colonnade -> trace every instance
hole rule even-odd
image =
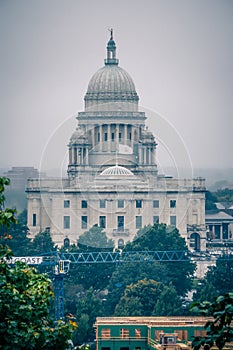
[[[89,154],[88,145],[73,145],[69,150],[69,164],[77,164],[88,165],[89,161]]]
[[[138,141],[140,131],[139,127],[128,124],[103,124],[101,125],[95,125],[89,132],[89,139],[91,143],[93,148],[98,147],[99,152],[105,151],[109,152],[116,151],[118,148],[119,144],[127,145],[133,149],[134,143],[136,141]],[[112,149],[111,145],[113,142],[116,146],[115,149]]]

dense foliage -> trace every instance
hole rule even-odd
[[[214,319],[208,321],[205,326],[207,332],[207,336],[203,337],[199,336],[194,339],[192,343],[194,350],[198,350],[202,347],[209,348],[215,345],[221,350],[227,342],[233,342],[233,329],[232,325],[233,315],[233,293],[231,292],[220,296],[216,297],[212,303],[210,302],[195,303],[191,306],[194,312],[198,312],[204,316],[210,316]]]
[[[55,326],[54,321],[50,316],[50,305],[53,295],[51,286],[51,282],[45,274],[39,274],[36,269],[29,267],[23,263],[17,262],[14,266],[10,265],[10,260],[12,256],[12,251],[5,242],[11,238],[8,232],[17,222],[15,217],[16,211],[8,208],[4,208],[4,190],[5,186],[9,185],[9,180],[5,178],[0,178],[0,225],[2,234],[0,248],[0,345],[0,349],[8,350],[33,349],[66,349],[72,332],[76,327],[76,323],[71,319],[67,322],[61,321]],[[17,234],[15,239],[18,239]]]

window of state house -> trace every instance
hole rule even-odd
[[[102,228],[106,228],[106,216],[100,216],[99,219],[99,226]]]
[[[106,200],[105,199],[101,199],[99,203],[100,203],[100,208],[106,208]]]
[[[81,219],[81,227],[82,229],[86,229],[87,228],[87,224],[88,218],[87,216],[82,216]]]
[[[136,216],[136,229],[138,229],[142,228],[142,216]]]
[[[159,216],[153,216],[153,224],[155,224],[159,223]]]
[[[70,216],[64,216],[63,219],[63,225],[64,229],[70,229]]]
[[[104,133],[104,141],[108,141],[108,134],[106,133]]]
[[[153,208],[159,208],[159,200],[153,200]]]
[[[170,200],[170,208],[176,208],[176,200]]]
[[[118,208],[124,208],[124,200],[123,199],[119,199],[118,202]]]
[[[136,208],[142,208],[142,200],[136,200],[135,204],[136,202]]]
[[[37,217],[35,213],[33,213],[32,220],[32,226],[36,226],[37,222]]]
[[[70,200],[64,200],[64,208],[70,208]]]
[[[81,208],[87,208],[87,200],[82,200],[81,203]]]
[[[176,226],[176,216],[170,216],[170,225]]]

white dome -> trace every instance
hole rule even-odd
[[[124,167],[117,165],[116,165],[105,169],[100,175],[103,176],[134,176],[134,174],[128,169]]]

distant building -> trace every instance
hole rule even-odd
[[[208,318],[200,317],[148,317],[97,317],[95,325],[96,333],[96,350],[146,350],[159,349],[163,350],[168,349],[174,350],[191,349],[191,343],[194,336],[205,336],[207,331],[203,328]]]
[[[25,191],[27,184],[27,179],[30,178],[39,178],[39,171],[33,167],[11,167],[13,168],[4,173],[4,176],[10,179],[11,183],[11,189],[14,190],[21,190]]]
[[[233,217],[225,212],[221,210],[214,210],[210,211],[207,211],[206,214],[207,237],[207,250],[212,251],[226,250],[226,251],[232,250],[233,246]]]
[[[201,178],[189,179],[173,178],[158,174],[156,154],[157,143],[153,134],[145,125],[146,116],[144,112],[139,111],[138,104],[139,99],[132,79],[128,73],[119,66],[116,54],[116,45],[112,35],[107,45],[107,55],[104,66],[95,73],[91,79],[84,99],[85,103],[85,110],[77,115],[78,125],[70,139],[69,146],[69,154],[68,177],[63,179],[29,179],[27,184],[28,204],[28,226],[32,235],[49,228],[53,239],[59,246],[63,245],[65,239],[76,244],[80,235],[96,224],[104,229],[108,237],[114,239],[116,246],[122,245],[127,241],[133,239],[137,231],[144,226],[158,222],[177,227],[189,246],[196,250],[206,250],[205,203],[205,180]]]
[[[16,208],[18,213],[19,213],[27,208],[27,204],[26,191],[25,193],[28,178],[39,178],[39,174],[38,170],[33,167],[11,167],[13,168],[9,170],[2,175],[10,179],[10,184],[11,185],[6,188],[6,202],[5,204],[9,207],[14,207]]]

